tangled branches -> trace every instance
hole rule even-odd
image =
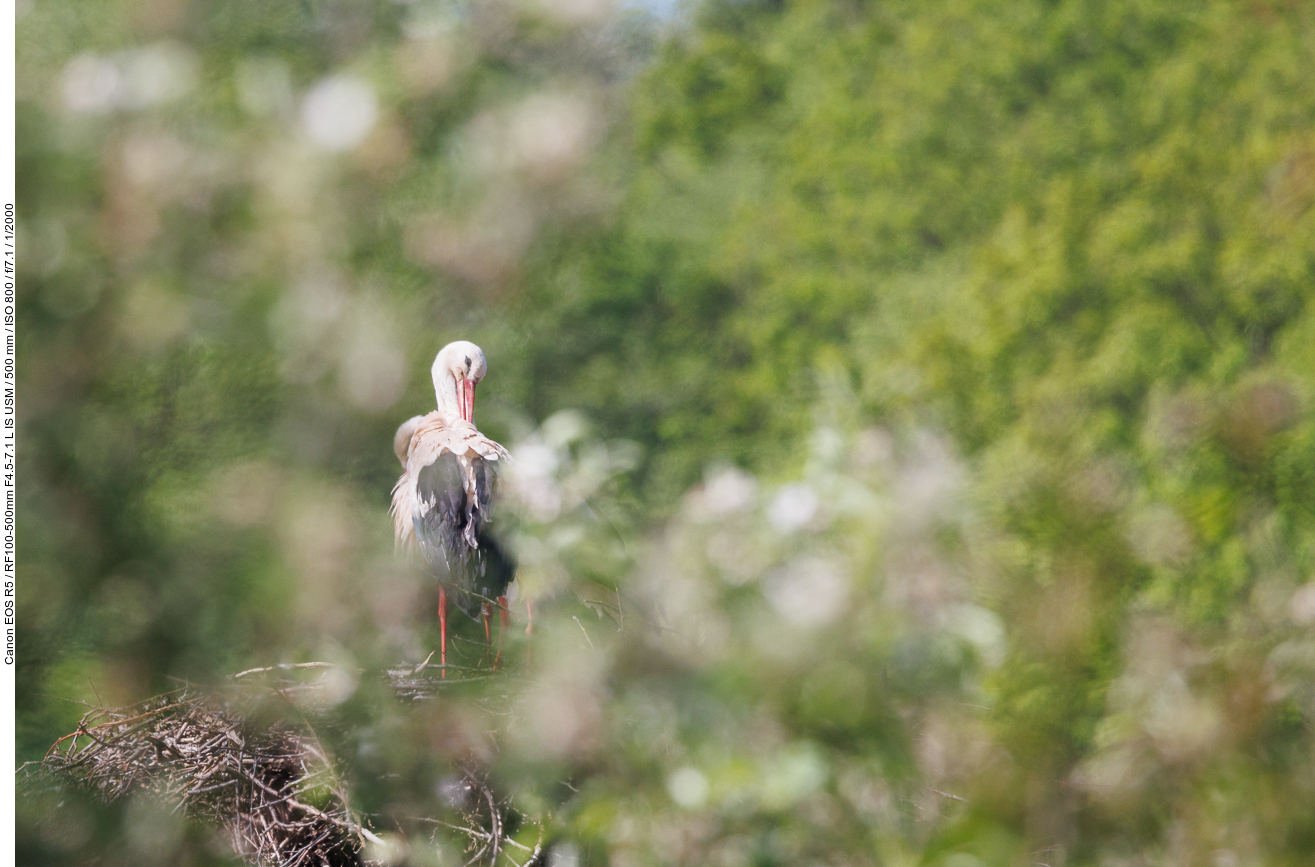
[[[108,803],[136,791],[154,792],[189,814],[221,826],[237,852],[258,865],[345,867],[364,864],[361,853],[365,842],[379,839],[353,816],[327,756],[311,736],[279,726],[257,731],[231,709],[183,690],[129,708],[92,710],[83,717],[76,731],[56,741],[42,764],[57,776],[93,791]]]
[[[396,841],[445,838],[461,841],[466,865],[540,866],[545,858],[542,824],[533,847],[512,837],[537,825],[513,809],[509,799],[496,794],[477,762],[459,760],[441,793],[451,821],[427,817],[393,817],[390,842],[376,835],[352,809],[333,760],[304,715],[297,719],[267,713],[272,702],[286,708],[312,703],[344,673],[327,663],[313,662],[253,669],[233,676],[234,687],[225,699],[190,686],[126,708],[94,708],[84,715],[76,729],[53,744],[40,766],[44,777],[85,789],[108,803],[142,792],[155,795],[179,812],[221,829],[239,855],[259,867],[367,867],[371,854],[395,852]],[[477,669],[455,670],[447,680],[427,662],[381,673],[381,680],[401,706],[433,700],[445,689],[488,677]]]
[[[539,824],[539,837],[533,848],[514,840],[508,832],[509,819],[519,818],[511,808],[510,799],[499,800],[483,774],[475,766],[461,765],[459,777],[450,780],[443,786],[444,795],[450,806],[458,810],[463,823],[458,825],[434,819],[420,819],[416,821],[456,831],[466,839],[466,865],[484,864],[497,865],[502,858],[513,867],[541,867],[546,860],[543,842],[543,826]]]

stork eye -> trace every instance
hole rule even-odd
[[[469,371],[469,370],[471,366],[471,360],[469,357],[465,357],[465,359],[464,359],[467,371]]]

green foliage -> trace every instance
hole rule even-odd
[[[21,17],[19,103],[21,461],[20,754],[34,759],[80,715],[59,699],[135,701],[182,677],[208,682],[245,667],[324,658],[353,671],[422,661],[434,645],[431,587],[391,553],[385,508],[396,466],[386,447],[395,425],[433,402],[423,371],[444,341],[467,336],[489,352],[478,422],[521,455],[502,521],[543,621],[533,641],[508,640],[507,677],[418,707],[398,707],[365,677],[339,705],[298,710],[323,723],[358,806],[383,830],[396,815],[445,815],[438,785],[458,757],[483,756],[498,784],[590,863],[1306,864],[1315,845],[1309,819],[1315,662],[1315,95],[1314,17],[1300,3],[706,1],[670,24],[493,0],[465,4],[35,4]],[[312,143],[309,95],[332,74],[366,82],[379,110],[368,133],[338,153]],[[134,820],[76,805],[82,842],[63,846],[31,819],[24,844],[35,862],[104,848]],[[163,63],[186,89],[170,98],[135,95],[133,73]],[[410,842],[414,864],[456,858],[443,836]],[[483,632],[463,622],[455,643],[465,665],[479,663]]]

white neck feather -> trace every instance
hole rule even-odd
[[[440,370],[436,365],[432,375],[439,410],[446,414],[460,417],[460,406],[457,383],[455,378],[449,370],[444,369]]]

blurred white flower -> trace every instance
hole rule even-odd
[[[385,833],[367,841],[364,854],[367,856],[369,863],[377,863],[381,865],[399,865],[407,862],[409,848],[406,838],[399,834]]]
[[[553,177],[575,164],[585,153],[590,143],[592,128],[592,118],[588,107],[583,100],[569,95],[554,93],[545,93],[530,97],[511,116],[508,133],[511,160],[543,178]]]
[[[326,670],[310,684],[310,688],[303,693],[296,694],[300,704],[320,709],[335,707],[354,695],[359,683],[359,677],[353,669],[335,665]]]
[[[173,135],[141,133],[129,136],[123,143],[121,150],[121,162],[125,179],[134,186],[144,191],[149,190],[161,195],[180,192],[186,181],[185,172],[195,163],[195,153]]]
[[[667,780],[666,787],[673,801],[687,809],[697,809],[705,804],[710,794],[711,788],[707,779],[700,771],[691,767],[683,767],[672,773]]]
[[[1315,642],[1307,640],[1291,640],[1281,643],[1271,651],[1265,662],[1266,677],[1269,682],[1268,696],[1271,701],[1279,701],[1293,693],[1299,694],[1308,705],[1312,691],[1315,686]]]
[[[602,703],[597,685],[592,682],[593,671],[583,670],[544,678],[527,694],[524,717],[526,725],[521,734],[527,752],[554,756],[589,753],[598,747],[602,724]]]
[[[524,506],[535,520],[546,523],[553,520],[560,512],[563,502],[563,494],[555,476],[561,461],[556,450],[535,436],[511,449],[513,459],[509,464],[506,472],[510,490]]]
[[[548,853],[547,863],[549,867],[579,867],[580,861],[580,853],[578,847],[568,841],[554,843]]]
[[[119,103],[124,109],[139,110],[178,100],[194,88],[198,75],[198,62],[191,49],[174,42],[162,42],[125,52],[118,58],[121,74],[119,81]]]
[[[198,60],[190,48],[172,41],[165,41],[122,52],[108,58],[92,52],[80,54],[67,63],[61,76],[61,90],[65,106],[74,113],[104,114],[116,109],[139,110],[174,101],[187,94],[195,85],[198,75]]]
[[[591,107],[585,99],[577,95],[548,90],[534,95],[514,106],[484,112],[471,120],[454,142],[453,155],[471,171],[481,175],[501,177],[509,173],[522,172],[537,182],[551,182],[578,165],[594,142],[596,125]]]
[[[529,478],[549,478],[554,474],[560,463],[556,450],[546,444],[534,440],[530,440],[517,447],[515,454],[515,460],[518,475]]]
[[[1115,801],[1132,793],[1156,765],[1147,761],[1144,750],[1134,745],[1121,745],[1115,748],[1103,750],[1080,764],[1073,772],[1072,780],[1079,789],[1092,793],[1097,799],[1104,801]]]
[[[803,556],[764,580],[763,592],[773,609],[785,620],[799,626],[816,626],[833,621],[841,614],[849,593],[849,579],[834,563],[815,556]]]
[[[751,506],[757,492],[757,483],[755,477],[737,468],[731,467],[715,471],[691,500],[690,505],[694,517],[699,520],[715,517],[719,518],[740,512]]]
[[[828,775],[825,763],[815,747],[808,743],[795,743],[767,757],[764,769],[762,799],[767,809],[782,809],[813,793],[825,783]]]
[[[466,280],[477,283],[489,283],[501,280],[514,269],[533,238],[537,220],[535,203],[525,197],[512,185],[496,185],[472,212],[459,221],[442,213],[415,219],[407,229],[406,246],[409,254],[418,261],[440,267]]]
[[[554,414],[544,421],[540,429],[540,434],[547,443],[558,447],[567,445],[583,437],[587,431],[587,423],[584,418],[579,412],[572,410],[563,410]]]
[[[532,520],[542,523],[552,522],[564,511],[578,507],[615,473],[630,469],[637,461],[637,445],[626,441],[588,444],[573,455],[570,445],[585,436],[588,424],[578,412],[568,410],[557,413],[545,420],[538,430],[510,449],[512,458],[505,471],[508,492],[521,505]],[[558,547],[569,547],[575,541],[566,541]]]
[[[117,65],[112,61],[94,53],[83,53],[69,61],[66,65],[61,76],[61,87],[65,106],[74,113],[103,114],[115,108],[120,76]]]
[[[341,74],[323,78],[311,88],[303,100],[301,113],[303,128],[312,142],[325,150],[340,151],[351,149],[362,142],[374,127],[378,113],[377,99],[371,86],[359,77],[349,74]]]
[[[1171,759],[1185,758],[1206,753],[1216,744],[1223,732],[1223,719],[1215,702],[1191,692],[1180,672],[1175,671],[1164,680],[1146,707],[1142,722],[1143,728],[1156,742],[1162,753]]]
[[[767,515],[769,521],[774,528],[782,532],[793,532],[807,525],[817,513],[819,502],[817,495],[809,485],[800,483],[783,486],[779,491],[769,507]]]
[[[321,338],[328,327],[335,323],[346,308],[348,291],[345,278],[338,272],[327,267],[311,268],[299,278],[290,291],[279,300],[279,327],[295,332],[298,337],[313,340]]]
[[[951,444],[941,437],[927,431],[919,431],[913,440],[910,458],[903,465],[895,481],[894,488],[901,507],[901,513],[915,521],[926,520],[937,514],[949,496],[960,486],[963,473],[954,456]]]
[[[391,408],[401,396],[405,386],[405,360],[395,343],[390,343],[379,335],[358,335],[356,339],[350,340],[342,360],[342,384],[345,395],[353,405],[371,412],[380,412]]]
[[[721,530],[710,535],[705,546],[706,555],[709,561],[719,569],[721,577],[731,586],[741,586],[758,576],[768,561],[764,551],[750,540],[738,533],[727,530]]]
[[[894,459],[894,440],[889,432],[881,428],[871,428],[856,434],[851,450],[851,456],[855,465],[862,468],[887,466]]]
[[[943,625],[946,630],[971,644],[977,652],[982,662],[989,668],[996,668],[1003,663],[1006,650],[1006,639],[1004,627],[998,616],[987,609],[972,605],[952,605],[943,612]]]
[[[1290,608],[1292,620],[1299,625],[1310,625],[1315,622],[1315,580],[1300,587],[1291,597]]]

